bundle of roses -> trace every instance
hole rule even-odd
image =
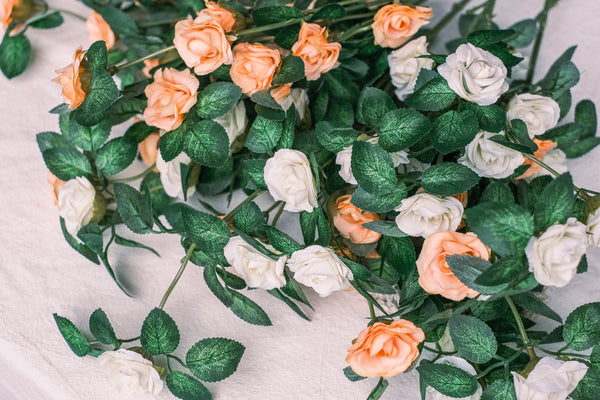
[[[587,99],[576,104],[573,122],[560,123],[571,107],[571,89],[580,78],[571,58],[576,48],[567,49],[538,83],[532,77],[548,14],[557,1],[547,1],[539,15],[502,30],[492,21],[494,1],[489,0],[459,15],[460,38],[447,43],[449,54],[430,54],[429,47],[443,27],[464,11],[469,1],[460,0],[436,26],[425,30],[433,11],[414,0],[410,6],[384,1],[245,1],[156,3],[144,0],[107,6],[88,0],[96,18],[109,27],[87,50],[77,49],[71,65],[58,70],[64,103],[51,111],[59,115],[60,132],[41,132],[36,138],[48,169],[66,240],[90,261],[103,265],[118,285],[107,255],[111,244],[152,249],[116,233],[114,226],[123,223],[136,234],[178,234],[186,254],[180,269],[157,309],[148,314],[141,331],[139,347],[124,351],[104,313],[98,309],[89,332],[115,352],[96,347],[64,317],[55,316],[61,332],[76,354],[99,356],[109,365],[128,351],[143,370],[154,367],[164,374],[171,393],[183,399],[210,396],[199,380],[180,371],[154,365],[151,355],[166,355],[204,382],[223,379],[234,371],[243,353],[243,345],[223,338],[204,339],[189,349],[185,362],[172,354],[180,340],[176,324],[162,309],[189,262],[202,267],[208,288],[238,317],[252,324],[271,325],[267,312],[240,292],[247,287],[264,289],[308,321],[306,289],[323,296],[352,287],[368,302],[371,320],[348,350],[346,376],[351,380],[380,377],[369,399],[379,399],[392,376],[417,367],[423,398],[518,399],[594,399],[600,383],[596,346],[600,339],[600,302],[580,306],[564,321],[537,296],[544,286],[564,286],[577,274],[587,271],[586,246],[600,243],[600,213],[595,192],[574,186],[565,162],[597,146],[595,105]],[[228,212],[206,201],[210,196],[240,190],[248,196]],[[152,370],[141,374],[148,385],[122,384],[129,390],[159,391],[163,385]],[[276,227],[283,212],[297,214],[301,238]],[[531,330],[536,314],[560,323],[551,333]],[[143,173],[128,177],[114,177],[135,162],[138,155],[148,167]],[[523,59],[514,52],[534,43],[525,77],[517,76]],[[122,137],[109,139],[112,126],[135,119]],[[260,209],[254,199],[269,194],[274,201],[269,209]],[[196,193],[201,195],[202,210],[183,203]],[[211,365],[211,352],[228,361]],[[559,351],[548,350],[546,344],[565,343]],[[579,353],[594,347],[591,356]],[[420,358],[424,348],[432,357]]]

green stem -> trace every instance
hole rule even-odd
[[[478,26],[482,19],[487,19],[488,25],[491,23],[493,15],[493,10],[495,6],[495,0],[487,0],[482,6],[485,8],[477,15],[469,27],[467,34],[473,32]]]
[[[547,354],[558,356],[567,356],[584,358],[588,359],[591,357],[588,355],[580,354],[576,353],[564,352],[560,350],[558,351],[553,351],[545,349],[538,345],[534,345],[535,348]]]
[[[480,373],[476,376],[476,379],[479,379],[483,377],[495,369],[509,364],[509,363],[513,361],[520,356],[523,349],[524,348],[520,348],[509,358],[503,361],[501,361],[492,365]]]
[[[136,337],[128,339],[119,339],[119,342],[122,343],[126,343],[135,341],[140,339],[140,336]]]
[[[370,25],[371,21],[370,19],[369,19],[341,34],[337,37],[337,41],[340,42],[347,40],[351,37],[363,32],[369,31],[372,29]]]
[[[374,321],[376,318],[374,307],[373,303],[370,301],[368,301],[369,310],[370,314],[371,321]]]
[[[341,22],[343,21],[356,19],[363,18],[367,18],[371,17],[371,18],[375,15],[376,11],[372,11],[364,13],[360,14],[356,14],[348,15],[347,16],[336,19],[335,22]]]
[[[534,44],[529,64],[528,69],[526,80],[531,85],[534,76],[535,68],[539,54],[544,33],[546,26],[549,13],[550,9],[557,3],[555,0],[545,0],[544,7],[540,13],[536,18],[539,24],[538,32],[537,33]],[[551,3],[555,3],[554,5]]]
[[[527,353],[530,359],[533,360],[538,358],[534,350],[534,348],[526,332],[523,322],[514,302],[509,296],[504,296],[514,317],[521,337]]]
[[[163,25],[167,25],[175,23],[181,20],[183,18],[179,17],[172,17],[174,18],[160,20],[152,21],[139,22],[136,24],[140,27],[144,28],[158,26]]]
[[[382,377],[381,376],[377,384],[373,389],[369,395],[367,399],[368,400],[376,400],[380,399],[389,384],[387,380]]]
[[[50,7],[48,9],[49,12],[58,12],[69,15],[78,19],[85,22],[87,21],[87,18],[84,17],[78,14],[71,11],[58,8]]]
[[[182,260],[181,265],[177,273],[164,295],[159,304],[158,308],[163,309],[171,293],[181,277],[196,247],[196,246],[193,242],[185,256]]]
[[[259,189],[254,192],[249,196],[245,199],[226,215],[223,220],[226,222],[230,220],[243,206],[252,201],[261,194],[267,191],[263,189]]]
[[[286,27],[303,21],[303,18],[296,18],[267,25],[254,27],[237,32],[235,34],[238,38],[243,35],[253,34],[255,33],[262,32],[278,28]]]
[[[423,347],[423,348],[431,352],[441,355],[454,355],[457,353],[456,351],[452,352],[447,352],[436,349],[426,346]]]
[[[172,50],[175,50],[175,44],[167,47],[147,55],[141,58],[116,66],[112,68],[113,74],[121,70],[125,69],[142,62],[146,60],[151,59],[157,58],[162,55]]]
[[[451,9],[432,29],[427,35],[430,46],[434,42],[437,36],[442,29],[458,14],[469,4],[471,0],[461,0],[453,5]]]
[[[277,223],[283,212],[285,206],[285,202],[282,202],[271,224],[274,227],[276,227]]]
[[[170,354],[168,354],[167,357],[168,359],[172,359],[176,361],[185,368],[187,369],[188,367],[185,362],[184,362],[178,357],[174,355]]]
[[[109,179],[109,182],[114,183],[120,182],[122,183],[134,181],[143,178],[147,175],[152,172],[155,167],[155,163],[139,174],[131,177],[126,178],[114,179]]]
[[[275,201],[272,206],[271,206],[266,210],[262,212],[268,214],[272,211],[282,203],[282,201]]]

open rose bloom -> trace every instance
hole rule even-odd
[[[429,23],[429,19],[433,17],[431,8],[419,6],[415,8],[397,4],[390,4],[381,8],[374,17],[374,23],[371,25],[375,39],[375,44],[384,47],[396,48],[407,42],[412,36],[416,34],[420,27]]]
[[[381,236],[381,234],[363,227],[362,224],[380,220],[379,214],[370,212],[366,212],[358,208],[351,203],[351,195],[345,195],[338,198],[333,209],[333,221],[335,226],[343,237],[350,240],[355,243],[372,243],[377,241]]]
[[[212,18],[220,24],[225,32],[230,32],[236,22],[235,17],[232,12],[226,9],[219,6],[216,2],[210,1],[205,1],[206,8],[202,9],[199,13],[199,15],[204,15],[208,16]]]
[[[364,377],[390,377],[406,371],[419,355],[418,345],[426,339],[423,330],[417,327],[410,321],[401,319],[388,323],[377,322],[363,330],[348,351],[346,361],[355,373]]]
[[[256,92],[270,87],[277,68],[281,61],[281,57],[278,51],[259,44],[240,43],[233,48],[233,63],[230,72],[232,81],[242,89],[242,92],[250,96]]]
[[[340,64],[337,61],[341,47],[341,43],[327,42],[326,28],[322,27],[317,24],[303,23],[299,35],[298,41],[293,45],[292,49],[293,55],[297,56],[303,59],[305,66],[305,73],[307,80],[317,80],[321,74],[335,68]]]
[[[90,72],[87,68],[87,62],[85,59],[86,53],[80,45],[75,52],[72,64],[55,71],[59,76],[52,80],[62,86],[62,94],[64,103],[70,106],[68,107],[75,110],[84,100],[89,89]]]

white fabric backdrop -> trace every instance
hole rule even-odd
[[[161,259],[143,251],[115,247],[110,257],[119,277],[136,297],[127,299],[115,286],[102,267],[93,265],[71,249],[63,239],[46,180],[46,170],[35,141],[37,131],[58,131],[57,117],[46,112],[61,102],[60,88],[50,81],[55,75],[54,70],[68,64],[77,45],[87,46],[87,34],[81,21],[68,16],[63,27],[49,31],[30,30],[27,34],[35,48],[30,66],[25,74],[10,81],[0,76],[0,144],[0,219],[4,227],[0,231],[0,305],[0,399],[90,400],[131,398],[118,394],[93,357],[79,359],[70,351],[58,332],[52,317],[53,312],[68,317],[86,333],[89,314],[99,306],[105,310],[121,338],[138,336],[143,318],[158,302],[177,270],[183,253],[176,237],[146,236],[142,240],[159,250]],[[177,354],[183,357],[192,344],[205,337],[220,336],[236,339],[248,347],[237,372],[225,381],[207,385],[218,400],[246,399],[364,399],[377,381],[373,379],[351,384],[342,374],[346,349],[366,323],[367,305],[355,292],[336,293],[325,299],[309,293],[316,312],[311,312],[312,322],[305,322],[268,294],[257,291],[249,294],[271,315],[274,327],[256,327],[239,320],[210,294],[203,281],[201,268],[190,266],[167,303],[166,310],[178,323],[181,330],[181,343]],[[571,45],[579,44],[574,60],[582,72],[582,82],[573,91],[574,102],[588,97],[600,104],[600,75],[596,68],[600,46],[599,3],[580,0],[562,0],[551,14],[538,65],[538,76],[542,75],[558,55]],[[589,251],[590,271],[575,278],[567,288],[549,290],[550,303],[564,316],[583,302],[600,301],[597,283],[600,277],[600,251]],[[501,28],[526,17],[533,17],[542,6],[543,0],[498,0],[496,10]],[[596,168],[600,167],[600,148],[570,164],[577,185],[600,191]],[[384,399],[418,400],[418,378],[416,372],[392,377]],[[87,15],[87,9],[74,0],[57,0],[51,5]],[[450,6],[451,1],[437,0],[430,2],[439,19]],[[166,389],[157,399],[173,399]]]

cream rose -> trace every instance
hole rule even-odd
[[[235,39],[226,35],[223,27],[211,16],[205,13],[192,20],[182,20],[176,23],[175,28],[175,33],[173,42],[179,54],[187,66],[194,69],[194,72],[198,75],[205,75],[214,71],[224,64],[228,65],[233,63],[233,56],[230,41]]]
[[[58,194],[58,203],[59,215],[64,219],[67,231],[74,237],[81,227],[91,222],[94,216],[96,196],[96,192],[90,181],[84,177],[77,177],[66,182]],[[98,210],[102,211],[99,204]],[[96,204],[102,200],[99,198]]]
[[[350,280],[353,280],[353,275],[349,268],[344,264],[332,250],[318,245],[313,245],[301,250],[295,251],[291,256],[287,264],[290,270],[294,274],[293,278],[298,282],[304,285],[312,288],[322,297],[329,296],[332,292],[347,289],[350,285]]]
[[[438,67],[438,71],[443,78],[447,81],[449,86],[457,95],[466,100],[483,106],[492,104],[496,102],[502,94],[508,90],[509,86],[507,79],[507,69],[499,58],[489,52],[476,47],[469,43],[458,46],[456,53],[451,54],[446,58],[446,62]]]
[[[305,89],[294,88],[289,91],[289,94],[278,100],[276,99],[279,105],[286,111],[293,105],[295,107],[299,121],[304,120],[308,107],[309,99],[307,93]]]
[[[477,373],[473,366],[464,359],[456,356],[442,356],[434,363],[454,366],[472,375],[476,375]],[[442,394],[433,388],[428,386],[426,390],[426,400],[456,400],[456,398],[447,396]],[[481,399],[483,391],[481,386],[478,382],[476,392],[470,396],[461,398],[459,400],[477,400]]]
[[[395,210],[400,212],[395,220],[398,227],[401,231],[411,236],[419,236],[426,238],[435,232],[448,231],[455,231],[458,227],[461,221],[464,210],[462,203],[454,197],[441,197],[427,193],[419,193],[403,200],[400,206]]]
[[[264,170],[264,178],[271,196],[277,201],[281,200],[285,202],[284,210],[294,212],[306,211],[311,213],[314,208],[318,206],[317,199],[317,195],[309,162],[306,156],[300,151],[288,149],[281,149],[276,152],[273,157],[267,160]]]
[[[574,277],[579,263],[586,250],[587,242],[586,226],[571,216],[565,224],[556,224],[551,226],[539,237],[532,237],[525,249],[525,253],[529,262],[529,269],[541,285],[563,287]]]
[[[509,121],[515,119],[520,119],[526,124],[530,138],[542,134],[557,125],[560,115],[560,109],[558,104],[552,98],[526,93],[513,97],[508,105],[507,118]]]
[[[284,286],[286,282],[283,271],[288,256],[282,256],[276,261],[264,255],[245,242],[241,237],[235,236],[230,239],[224,250],[224,254],[227,260],[246,282],[249,287],[258,288],[268,290]],[[273,246],[265,245],[269,250],[273,250]]]
[[[124,349],[120,349],[115,351],[107,351],[98,356],[98,360],[103,368],[107,371],[112,382],[118,387],[119,391],[127,394],[146,393],[156,395],[163,389],[163,382],[160,377],[152,362],[146,359],[136,352]]]
[[[395,93],[399,100],[403,100],[409,95],[413,93],[416,81],[421,69],[431,69],[433,65],[433,60],[428,58],[419,58],[419,56],[431,54],[427,50],[427,43],[425,35],[417,39],[410,41],[398,49],[391,52],[388,57],[388,63],[390,67],[390,74],[394,87],[396,88]]]
[[[160,178],[164,191],[171,197],[180,199],[184,199],[184,195],[182,186],[181,165],[182,164],[190,165],[192,161],[186,154],[182,153],[172,160],[166,163],[159,152],[156,161],[156,167],[160,174]],[[194,185],[187,188],[187,197],[193,195],[196,190]]]
[[[236,150],[234,144],[237,138],[244,134],[248,121],[246,114],[246,109],[243,101],[239,101],[234,108],[225,114],[219,117],[214,119],[214,121],[220,124],[226,131],[229,139],[230,151],[231,152]]]
[[[512,371],[517,396],[518,400],[566,400],[568,396],[576,387],[579,382],[585,375],[588,369],[585,364],[575,361],[563,361],[555,359],[551,357],[543,357],[536,365],[532,372],[525,378],[516,372]]]
[[[518,167],[524,162],[524,158],[520,152],[508,148],[489,139],[502,134],[492,133],[484,131],[480,131],[473,140],[473,141],[466,146],[464,155],[458,159],[459,163],[468,167],[482,177],[501,179],[510,176],[514,171]]]
[[[597,247],[600,247],[600,207],[594,211],[590,213],[587,217],[587,225],[588,239],[588,243]]]

